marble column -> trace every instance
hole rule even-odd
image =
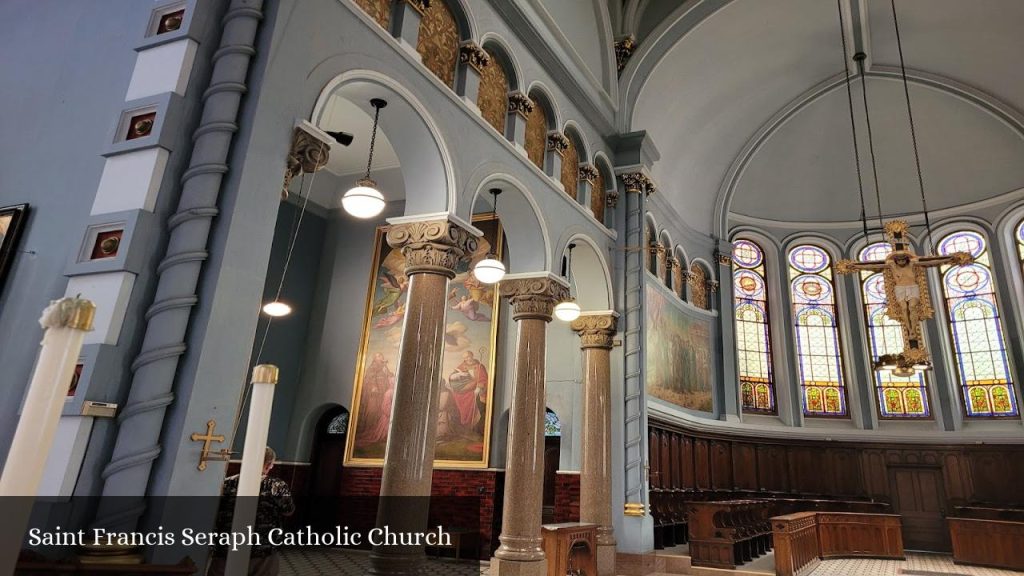
[[[599,576],[614,576],[616,547],[612,523],[611,470],[610,354],[616,329],[618,314],[613,311],[583,313],[571,326],[579,334],[583,353],[584,395],[583,433],[580,484],[580,522],[597,524],[597,567]]]
[[[517,343],[509,424],[502,527],[499,539],[501,543],[492,562],[493,574],[500,576],[544,576],[547,570],[541,536],[544,454],[546,332],[556,304],[568,298],[568,286],[562,279],[548,273],[506,276],[500,286],[501,296],[509,298],[513,319],[517,325]]]
[[[377,520],[377,527],[388,526],[392,532],[417,532],[426,529],[432,477],[445,325],[446,298],[449,279],[454,278],[456,266],[477,248],[477,240],[469,227],[448,219],[420,220],[400,218],[394,220],[385,237],[389,245],[403,254],[408,285],[406,312],[399,355],[389,436],[384,460]],[[380,546],[373,549],[370,557],[372,574],[416,574],[424,557],[423,546]]]

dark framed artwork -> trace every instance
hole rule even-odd
[[[2,290],[8,271],[13,262],[16,249],[28,210],[28,203],[0,208],[0,290]]]

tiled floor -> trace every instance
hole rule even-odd
[[[281,565],[280,576],[319,576],[323,575],[354,576],[362,576],[368,573],[370,565],[368,553],[364,551],[324,548],[298,548],[281,550]],[[478,576],[485,573],[485,566],[429,558],[421,573],[424,576]]]
[[[954,564],[950,556],[934,554],[921,554],[907,553],[907,561],[863,559],[844,559],[823,561],[810,576],[983,576],[1019,576],[1024,573],[1020,572],[990,568],[958,565]]]

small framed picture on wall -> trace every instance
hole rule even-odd
[[[21,204],[12,206],[0,207],[0,290],[2,290],[7,275],[13,261],[15,252],[28,210],[28,204]]]

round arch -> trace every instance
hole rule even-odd
[[[599,244],[591,237],[583,233],[567,233],[568,238],[560,239],[557,260],[560,267],[561,257],[568,255],[568,244],[575,244],[572,261],[572,271],[573,285],[577,301],[584,311],[600,311],[613,309],[613,287],[610,269]]]
[[[494,32],[486,32],[481,39],[481,47],[488,51],[495,56],[505,72],[509,85],[510,91],[520,90],[522,85],[523,79],[522,69],[513,52],[506,41],[501,36]]]
[[[387,135],[396,153],[406,185],[405,215],[441,213],[455,213],[457,207],[454,169],[451,157],[438,125],[421,102],[406,88],[388,76],[376,71],[362,69],[343,72],[328,82],[320,92],[310,117],[313,124],[320,127],[335,98],[342,98],[373,112],[368,102],[372,98],[384,98],[389,103],[380,116],[380,130]],[[417,193],[409,194],[413,189]]]
[[[500,172],[494,172],[483,178],[477,186],[468,207],[470,211],[475,211],[479,203],[486,202],[488,210],[493,209],[488,192],[490,188],[501,188],[502,192],[498,201],[498,214],[508,246],[509,271],[515,273],[525,273],[551,270],[551,244],[546,223],[539,207],[525,185],[511,174]]]
[[[580,163],[589,163],[591,158],[588,144],[578,123],[572,120],[568,120],[562,126],[561,130],[564,135],[572,140],[577,149],[578,158]]]
[[[536,99],[539,104],[545,109],[548,121],[548,130],[554,130],[561,126],[563,122],[560,112],[550,90],[545,84],[536,80],[530,83],[526,92],[529,97]]]

